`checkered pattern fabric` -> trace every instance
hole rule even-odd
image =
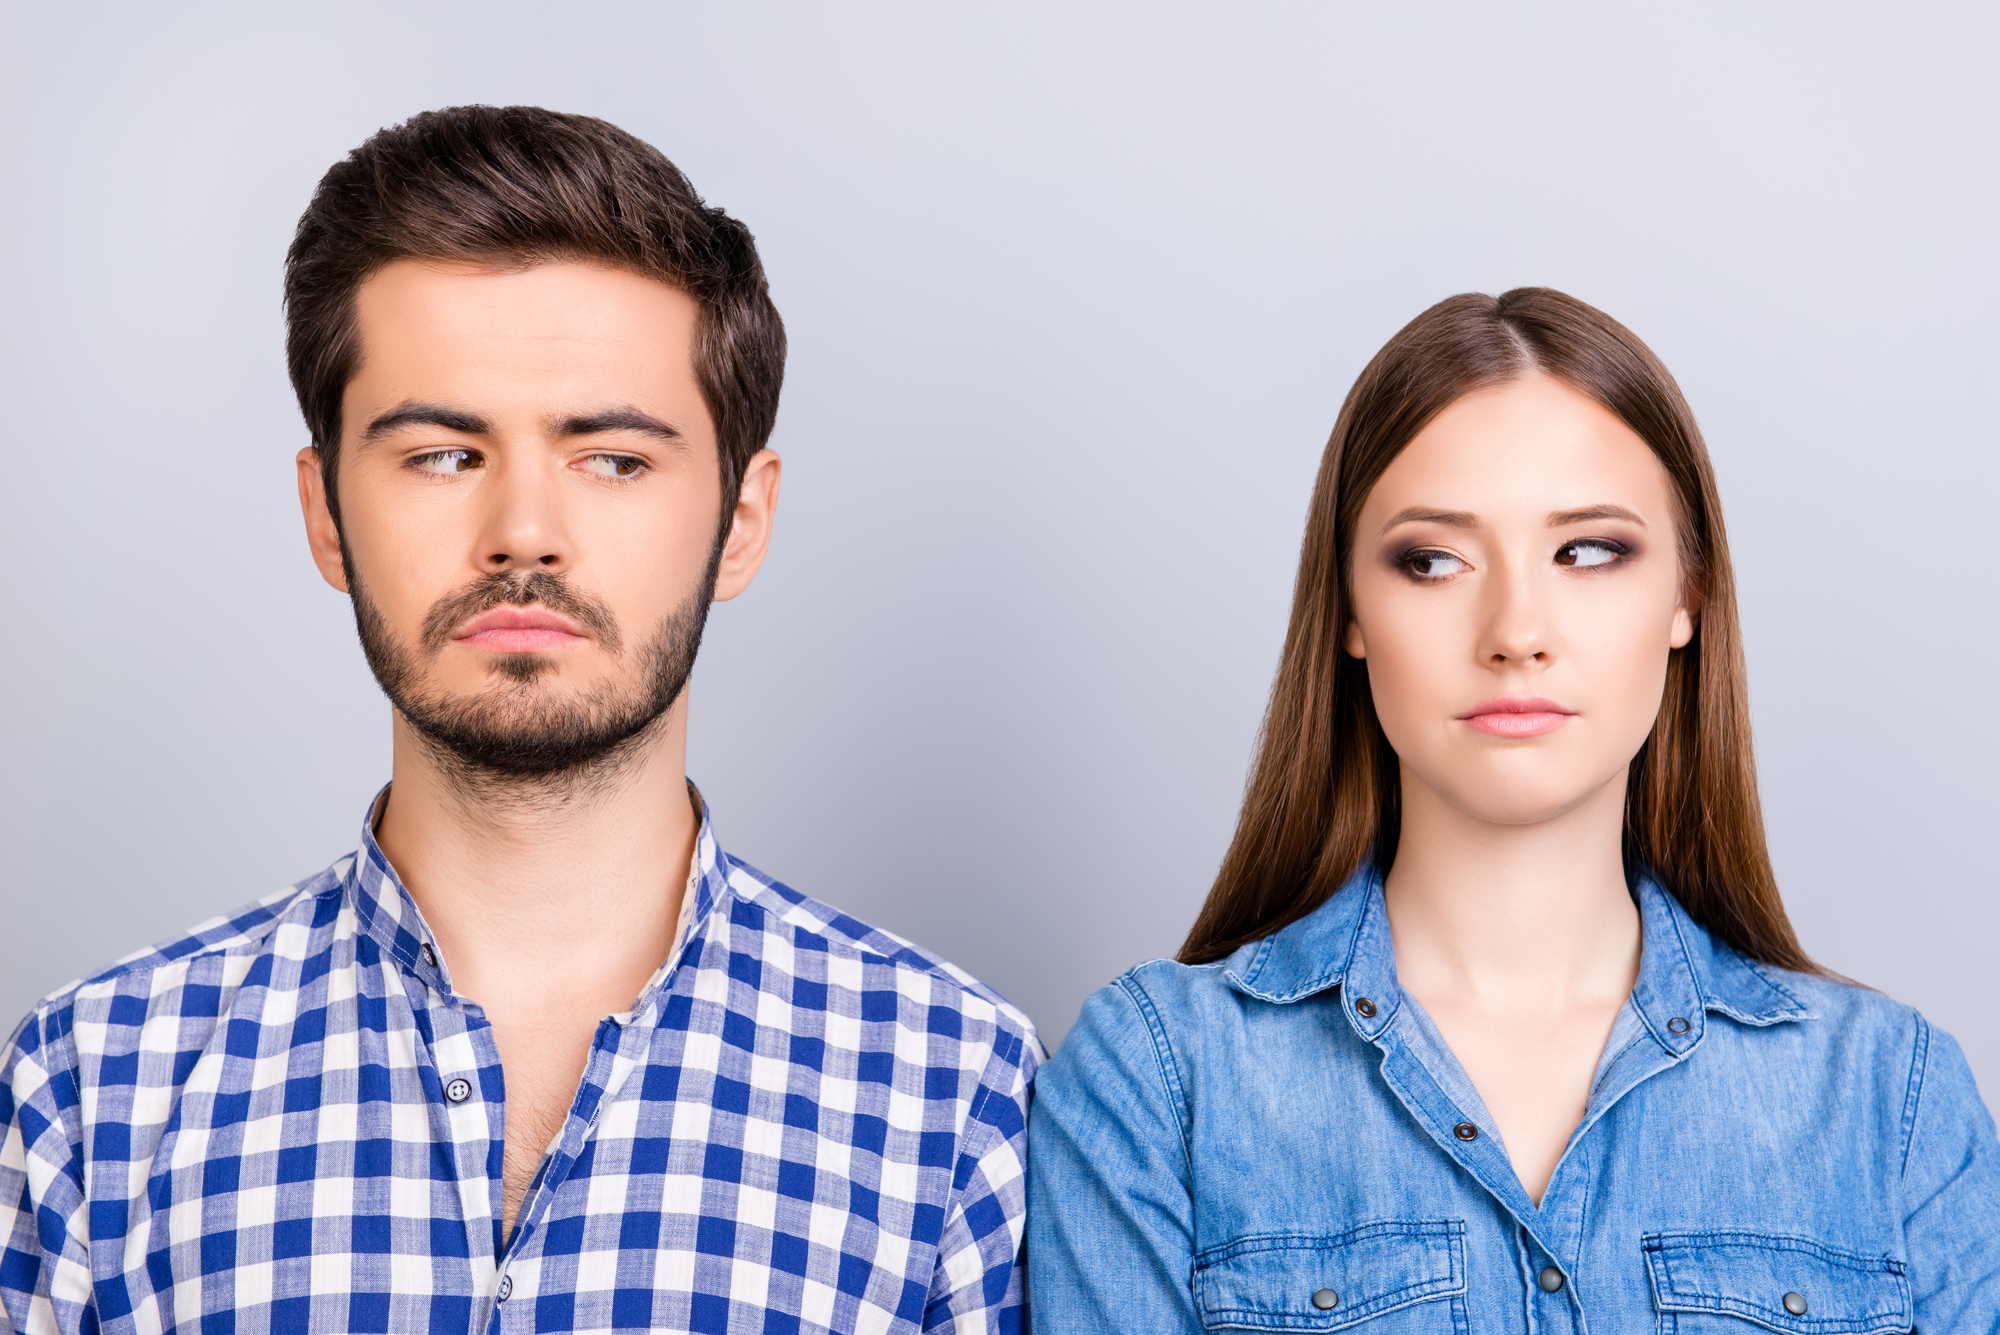
[[[582,1331],[801,1332],[1013,1331],[1021,1326],[1026,1092],[1041,1051],[1027,1018],[956,968],[769,879],[720,850],[704,811],[692,930],[629,1011],[600,1025],[577,1096],[506,1239],[500,1226],[504,1085],[495,1042],[478,1006],[456,994],[419,913],[365,828],[360,851],[310,880],[54,994],[16,1032],[0,1070],[0,1326],[26,1332]]]

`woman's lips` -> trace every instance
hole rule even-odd
[[[1500,697],[1483,703],[1458,719],[1468,726],[1489,735],[1506,738],[1529,738],[1553,732],[1563,726],[1575,714],[1555,702],[1541,697]]]
[[[471,620],[452,637],[454,643],[489,652],[541,652],[579,643],[586,638],[572,621],[543,608],[510,606],[491,610]]]

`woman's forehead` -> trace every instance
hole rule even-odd
[[[1576,389],[1550,377],[1535,375],[1466,394],[1434,417],[1389,464],[1363,504],[1363,530],[1410,506],[1466,514],[1484,521],[1527,518],[1539,522],[1552,515],[1614,504],[1644,514],[1672,508],[1671,489],[1664,469],[1650,447],[1614,413]]]

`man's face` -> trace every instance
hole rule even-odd
[[[690,363],[698,310],[690,297],[646,276],[574,263],[552,263],[509,273],[400,260],[367,279],[356,297],[361,366],[345,390],[337,484],[342,523],[330,554],[303,455],[300,474],[316,553],[330,581],[352,593],[365,650],[390,700],[442,758],[480,775],[548,776],[583,769],[640,735],[680,697],[718,572],[721,504],[718,443]],[[727,597],[748,580],[732,568]]]

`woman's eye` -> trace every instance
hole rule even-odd
[[[1460,573],[1469,568],[1463,560],[1447,552],[1436,550],[1419,550],[1402,557],[1401,564],[1411,575],[1420,579],[1440,579]]]
[[[1555,560],[1558,565],[1573,567],[1591,567],[1604,565],[1615,561],[1624,554],[1622,549],[1606,542],[1592,541],[1580,541],[1567,544],[1556,552]]]
[[[581,462],[584,470],[596,476],[611,478],[629,478],[638,476],[645,468],[644,461],[632,456],[616,455],[591,455]]]
[[[443,475],[450,475],[474,470],[481,466],[483,462],[477,452],[469,449],[456,448],[429,452],[411,458],[408,463],[421,471]]]

